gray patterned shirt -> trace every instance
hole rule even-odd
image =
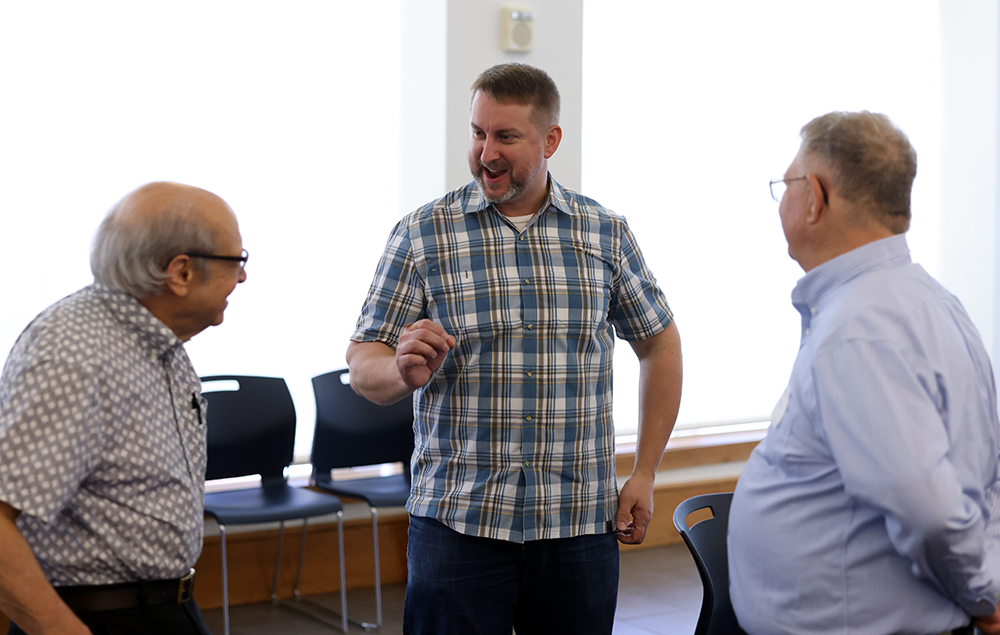
[[[56,586],[105,584],[180,577],[195,563],[202,547],[204,478],[206,462],[204,408],[199,381],[179,338],[131,296],[95,283],[65,298],[42,312],[24,331],[12,349],[0,379],[0,500],[22,511],[17,524],[50,581]]]

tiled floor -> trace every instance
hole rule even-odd
[[[690,635],[694,630],[701,604],[702,588],[694,563],[684,545],[671,546],[622,552],[620,588],[614,635]],[[231,611],[231,635],[329,635],[336,632],[313,619],[281,607],[267,603],[235,607]],[[384,635],[401,635],[404,585],[383,587],[384,623],[380,633]],[[349,592],[349,616],[374,621],[374,598],[370,589],[356,589]],[[204,611],[206,621],[213,633],[223,634],[222,610]],[[339,595],[320,595],[310,599],[335,609],[339,606]],[[352,623],[348,632],[353,635],[366,632]]]

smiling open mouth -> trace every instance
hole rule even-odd
[[[485,165],[482,165],[484,175],[488,180],[493,181],[498,179],[508,172],[508,168],[492,168]]]

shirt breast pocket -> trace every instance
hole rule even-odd
[[[502,320],[495,320],[500,313],[494,305],[495,298],[502,293],[502,285],[495,272],[491,273],[482,262],[477,262],[471,257],[457,257],[428,262],[425,291],[427,317],[457,337],[477,332],[483,329],[492,330],[502,324]]]
[[[801,477],[813,475],[828,468],[830,463],[830,452],[815,423],[804,400],[808,399],[807,387],[797,386],[790,386],[772,413],[772,424],[767,435],[766,457],[771,462],[779,466],[787,474]]]
[[[542,286],[547,288],[547,293],[542,294],[539,299],[540,305],[551,312],[552,321],[556,324],[558,331],[572,335],[590,335],[605,325],[610,318],[612,303],[612,268],[599,259],[582,267],[551,266],[548,278]]]

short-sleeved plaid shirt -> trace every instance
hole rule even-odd
[[[432,517],[461,533],[518,542],[609,532],[617,509],[612,412],[612,362],[615,334],[628,341],[646,339],[664,330],[673,319],[666,300],[647,267],[624,219],[549,179],[549,195],[539,214],[520,232],[485,200],[473,182],[403,218],[392,231],[352,340],[382,342],[394,348],[405,325],[426,317],[454,336],[458,344],[426,386],[414,392],[416,445],[412,464],[413,486],[407,508],[412,515]]]

